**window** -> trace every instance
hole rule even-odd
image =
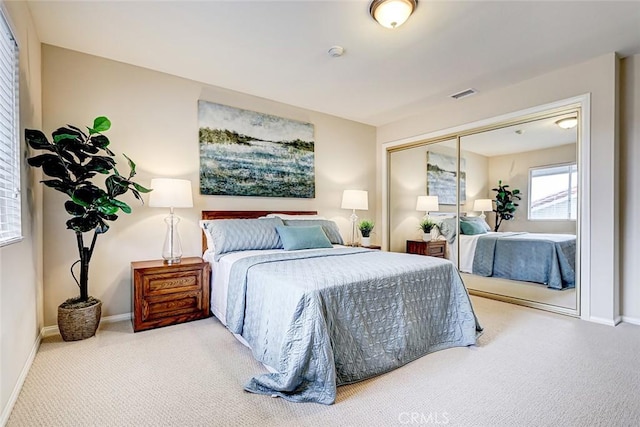
[[[577,164],[573,164],[559,165],[530,169],[530,182],[529,220],[575,220],[577,216]]]
[[[0,12],[0,246],[20,240],[22,236],[21,223],[20,168],[19,158],[20,148],[20,142],[18,130],[18,48],[9,26],[3,14]]]

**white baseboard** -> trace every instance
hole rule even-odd
[[[619,322],[620,324],[621,318],[619,317],[614,318],[616,319],[609,319],[592,316],[588,318],[588,320],[595,323],[603,324],[609,326],[616,326]]]
[[[43,337],[41,332],[37,337],[34,343],[31,351],[20,374],[13,390],[5,407],[4,407],[0,416],[0,426],[5,426],[8,421],[10,415],[19,395],[36,355]]]
[[[103,317],[101,319],[100,324],[112,323],[126,320],[130,320],[132,317],[132,313],[126,313],[122,314]],[[59,330],[57,325],[50,326],[44,327],[42,329],[41,335],[43,338],[52,336],[59,335]]]
[[[627,316],[622,316],[622,322],[623,322],[636,325],[640,325],[640,318],[633,317]]]

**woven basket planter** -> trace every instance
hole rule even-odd
[[[62,303],[58,308],[58,325],[60,333],[64,341],[73,341],[82,340],[94,336],[99,325],[101,316],[101,301],[97,300],[96,304],[83,308],[65,308]]]

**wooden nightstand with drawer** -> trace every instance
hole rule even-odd
[[[445,258],[446,248],[446,241],[444,240],[425,241],[419,240],[407,240],[406,245],[406,252],[412,254],[416,254],[435,257]]]
[[[210,264],[198,257],[182,258],[181,263],[169,265],[162,260],[132,262],[132,295],[133,327],[135,332],[210,317],[209,297],[210,293]]]

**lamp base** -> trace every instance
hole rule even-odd
[[[178,233],[178,224],[180,219],[173,214],[173,208],[169,216],[164,219],[167,225],[167,232],[162,252],[162,256],[166,264],[177,264],[181,262],[182,250],[180,239]]]

